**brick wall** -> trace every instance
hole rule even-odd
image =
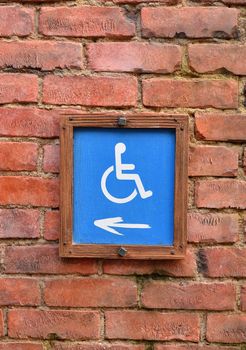
[[[0,7],[0,233],[1,272],[0,287],[0,350],[224,350],[246,350],[246,237],[245,233],[246,209],[246,154],[244,150],[246,135],[245,85],[246,81],[246,15],[245,0],[198,1],[180,0],[146,0],[82,1],[2,0]],[[59,122],[63,113],[72,111],[101,112],[110,111],[126,112],[187,113],[190,119],[190,140],[188,238],[189,244],[186,259],[179,261],[107,261],[83,259],[59,259],[57,245],[59,234]]]

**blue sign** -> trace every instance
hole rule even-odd
[[[81,128],[77,127],[74,131],[73,207],[73,244],[80,244],[154,245],[173,245],[174,239],[174,192],[175,170],[175,129],[127,129]]]

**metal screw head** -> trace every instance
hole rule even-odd
[[[124,257],[127,253],[127,249],[126,249],[122,247],[121,246],[118,250],[118,255],[122,257]]]
[[[118,120],[118,126],[126,126],[127,121],[125,117],[119,117]]]

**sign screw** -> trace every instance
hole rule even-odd
[[[121,246],[118,250],[118,255],[122,257],[124,257],[127,253],[127,249],[126,249],[122,247]]]
[[[126,118],[127,117],[122,117],[122,116],[118,118],[118,125],[119,127],[126,126],[127,121]]]

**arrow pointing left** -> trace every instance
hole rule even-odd
[[[97,220],[94,221],[94,225],[100,228],[116,235],[120,235],[122,236],[124,235],[113,228],[114,227],[120,228],[137,229],[145,229],[150,228],[152,227],[147,224],[139,224],[127,223],[123,223],[123,218],[121,217],[115,217],[111,218],[108,218]]]

